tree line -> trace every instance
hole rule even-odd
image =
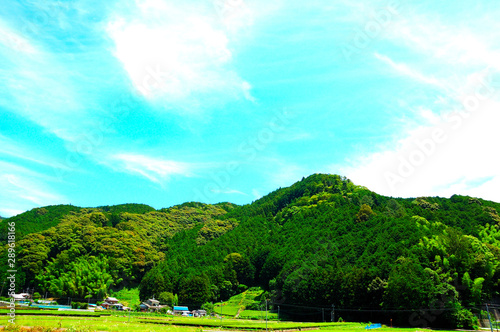
[[[253,286],[263,287],[274,306],[299,305],[306,307],[337,307],[343,319],[362,320],[368,312],[375,312],[380,319],[393,319],[395,324],[471,328],[478,324],[473,311],[500,291],[500,260],[500,204],[471,197],[455,195],[450,198],[424,197],[406,199],[381,196],[338,175],[315,174],[287,188],[281,188],[248,205],[238,206],[228,203],[209,205],[192,202],[157,211],[147,206],[130,204],[117,207],[81,208],[66,206],[37,209],[16,217],[24,232],[18,244],[18,260],[21,276],[20,287],[32,287],[56,296],[72,296],[79,297],[105,295],[110,289],[138,286],[143,300],[153,296],[197,306],[207,302],[224,300]],[[303,319],[304,309],[288,317]]]

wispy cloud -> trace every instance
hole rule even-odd
[[[379,147],[379,151],[358,158],[351,162],[349,167],[340,167],[341,171],[358,184],[362,184],[379,193],[394,196],[412,197],[417,196],[449,196],[453,194],[465,194],[500,201],[500,195],[496,186],[500,180],[500,174],[497,158],[490,143],[500,141],[500,133],[496,128],[500,120],[500,102],[495,99],[481,101],[479,107],[472,112],[465,109],[460,112],[447,113],[438,117],[433,116],[427,124],[422,125],[383,147]]]
[[[431,76],[425,75],[415,69],[411,68],[406,64],[402,63],[397,63],[392,60],[388,56],[377,53],[373,55],[378,59],[382,61],[387,64],[399,73],[414,79],[420,82],[440,88],[444,88],[444,85],[437,79]]]
[[[38,53],[37,50],[28,39],[22,36],[22,35],[11,29],[0,19],[0,44],[9,49],[13,52],[17,52],[27,54],[34,54]]]
[[[396,26],[388,32],[388,38],[413,50],[428,55],[432,56],[436,59],[443,60],[448,64],[453,64],[489,66],[500,69],[500,55],[496,41],[498,37],[497,33],[489,33],[497,30],[500,26],[499,22],[492,18],[497,14],[491,13],[485,16],[483,12],[475,17],[476,24],[471,24],[470,17],[461,21],[458,17],[454,17],[454,21],[452,25],[443,16],[435,12],[431,13],[423,11],[414,10],[405,13],[404,17],[396,22]],[[474,17],[473,11],[468,16]]]
[[[135,175],[140,175],[145,177],[151,181],[157,183],[170,179],[173,176],[178,175],[188,177],[193,176],[193,165],[186,163],[156,158],[138,154],[117,154],[112,156],[110,162],[111,162],[110,166],[122,171],[128,172]]]
[[[195,112],[204,107],[215,104],[223,104],[228,101],[243,98],[253,101],[250,90],[252,86],[241,78],[232,64],[233,54],[229,46],[231,35],[227,29],[227,25],[236,29],[232,18],[218,15],[217,8],[207,8],[181,2],[147,0],[149,1],[139,1],[126,12],[117,13],[110,22],[107,30],[115,45],[114,55],[122,64],[136,90],[151,102],[166,108],[180,109],[184,112]],[[230,23],[225,19],[231,19]],[[245,21],[237,21],[241,24]]]
[[[225,188],[227,189],[211,189],[211,193],[212,192],[216,194],[234,194],[247,196],[249,195],[245,193],[235,189]]]
[[[0,133],[0,156],[9,157],[23,160],[52,168],[68,170],[68,167],[63,163],[58,161],[49,156],[44,156],[40,154],[5,136]]]
[[[15,113],[46,129],[50,133],[68,142],[73,142],[77,139],[75,135],[80,135],[93,127],[95,118],[85,108],[84,98],[76,88],[72,69],[67,66],[67,61],[63,61],[58,54],[54,54],[51,50],[46,50],[43,46],[30,43],[29,39],[12,30],[7,34],[14,37],[16,43],[7,44],[8,49],[0,50],[0,54],[5,58],[9,65],[0,65],[0,104],[4,109]],[[0,42],[5,42],[5,38]]]
[[[356,182],[382,194],[397,196],[441,195],[464,194],[500,201],[499,191],[494,189],[500,180],[497,158],[491,152],[491,143],[500,140],[500,136],[494,125],[500,122],[500,106],[498,77],[500,66],[498,42],[499,35],[489,31],[497,31],[500,25],[485,12],[475,16],[473,7],[469,16],[476,23],[437,11],[424,5],[408,7],[406,11],[392,22],[392,26],[380,38],[395,45],[392,54],[390,47],[383,52],[374,52],[374,56],[399,74],[412,80],[426,92],[421,99],[411,95],[413,88],[397,87],[406,97],[401,106],[412,108],[412,126],[407,125],[398,132],[393,133],[394,140],[378,146],[369,153],[360,154],[343,167],[331,166],[331,171],[344,173]]]
[[[69,201],[63,196],[57,193],[47,184],[55,179],[42,174],[11,163],[0,161],[0,186],[3,190],[0,190],[0,215],[5,216],[11,216],[18,213],[32,208],[54,204],[61,204]]]

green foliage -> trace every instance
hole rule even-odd
[[[224,258],[224,262],[227,270],[232,271],[236,274],[237,282],[241,284],[245,284],[252,283],[254,278],[255,270],[254,266],[253,266],[248,258],[243,255],[239,253],[231,253]]]
[[[106,212],[112,214],[118,214],[118,215],[125,212],[139,214],[143,214],[155,211],[155,209],[150,206],[143,204],[120,204],[122,205],[108,206],[103,206],[96,208],[104,212]]]
[[[80,211],[81,208],[70,205],[57,205],[53,206],[48,206],[40,208],[36,208],[13,217],[4,219],[0,222],[0,244],[5,244],[7,239],[6,237],[8,233],[7,228],[9,222],[15,222],[16,226],[16,239],[19,240],[29,234],[43,231],[57,225],[62,219],[66,215]]]
[[[129,288],[125,287],[118,290],[115,290],[111,289],[109,293],[109,296],[114,297],[120,300],[120,304],[121,303],[125,306],[132,308],[135,306],[140,304],[139,293],[139,289],[137,288]]]
[[[423,197],[418,197],[420,198],[415,199],[412,203],[424,209],[428,209],[433,211],[439,209],[439,204],[437,203],[431,203]]]
[[[212,295],[210,288],[209,278],[204,275],[195,275],[181,280],[179,287],[180,288],[179,299],[181,303],[198,304],[204,303],[211,299]]]
[[[248,205],[238,206],[228,203],[213,205],[191,202],[157,211],[147,206],[128,204],[123,206],[88,209],[65,206],[34,210],[16,219],[25,233],[18,242],[19,288],[33,287],[60,294],[81,294],[90,289],[108,289],[138,286],[140,300],[145,300],[154,296],[165,303],[175,303],[176,293],[181,304],[199,306],[212,301],[247,301],[246,297],[233,297],[248,286],[247,295],[256,285],[264,289],[248,306],[235,302],[222,307],[241,314],[243,305],[247,309],[259,310],[263,296],[270,298],[271,302],[296,305],[349,308],[341,313],[345,320],[363,319],[357,308],[396,310],[410,310],[394,316],[395,322],[408,325],[410,312],[415,313],[414,322],[422,321],[437,327],[472,327],[477,324],[468,308],[478,306],[500,293],[500,239],[499,218],[500,204],[466,196],[455,195],[450,198],[424,197],[413,199],[392,198],[379,195],[338,175],[315,174],[287,188],[281,188]],[[432,319],[413,310],[437,305],[446,309]],[[313,309],[305,313],[291,312],[291,318],[321,319]],[[98,270],[95,280],[85,271]],[[44,227],[34,226],[39,220]]]
[[[122,280],[118,279],[114,279],[112,275],[107,272],[109,269],[109,260],[104,256],[96,257],[91,256],[87,257],[81,257],[74,261],[69,262],[66,266],[59,266],[60,262],[54,260],[48,263],[48,266],[44,268],[44,271],[37,276],[40,286],[44,292],[49,292],[59,297],[75,297],[81,299],[94,296],[99,298],[103,298],[107,296],[111,286],[118,284]]]
[[[233,218],[229,219],[223,220],[210,220],[205,223],[198,233],[199,234],[196,240],[196,244],[202,245],[221,236],[227,232],[233,229],[239,223]]]
[[[201,309],[206,310],[207,314],[210,315],[215,314],[215,308],[214,304],[210,302],[205,302],[201,307]]]
[[[80,302],[73,301],[71,304],[71,308],[74,309],[88,309],[88,303]]]
[[[169,292],[161,292],[158,297],[158,299],[162,304],[166,304],[171,306],[178,305],[178,298],[177,294],[174,295],[173,293]]]
[[[368,220],[371,216],[374,213],[371,208],[368,204],[363,204],[360,209],[358,213],[356,215],[356,220],[359,222],[364,222]]]

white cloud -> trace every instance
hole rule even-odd
[[[257,189],[253,189],[252,192],[252,193],[254,200],[257,200],[263,197],[263,196]]]
[[[38,53],[36,49],[29,40],[7,27],[7,26],[0,18],[0,44],[6,47],[15,52],[19,52],[29,54],[34,54]]]
[[[5,208],[0,208],[0,215],[5,218],[8,217],[14,216],[22,213],[26,211],[24,210],[20,210]]]
[[[227,189],[211,189],[211,193],[212,192],[216,194],[234,194],[243,195],[247,196],[248,194],[245,193],[237,190],[235,189],[225,188]]]
[[[186,163],[156,158],[138,154],[116,154],[110,159],[111,166],[132,174],[144,176],[151,181],[157,183],[162,183],[162,181],[167,180],[172,176],[177,175],[189,177],[193,175],[192,171],[193,165]]]
[[[5,32],[6,36],[0,38],[0,43],[9,43],[6,49],[0,48],[0,56],[6,59],[5,65],[0,65],[0,105],[7,111],[13,112],[35,123],[65,141],[75,143],[83,133],[87,132],[99,125],[99,115],[91,116],[88,104],[84,105],[83,93],[75,88],[75,78],[74,71],[67,64],[67,60],[61,55],[46,49],[42,45],[33,43],[18,32],[8,29],[0,23],[0,36]]]
[[[500,98],[498,77],[500,73],[500,54],[498,44],[498,33],[488,33],[499,29],[500,23],[490,20],[484,14],[475,16],[478,24],[453,17],[453,23],[445,21],[445,15],[420,11],[424,6],[410,8],[405,5],[400,16],[395,17],[390,28],[380,37],[395,44],[398,58],[405,59],[396,61],[389,48],[383,52],[389,55],[375,53],[375,57],[399,73],[417,83],[425,93],[420,96],[411,96],[411,88],[403,97],[401,107],[409,107],[414,117],[411,126],[406,122],[394,141],[378,146],[375,152],[358,156],[345,167],[332,167],[336,173],[340,171],[357,183],[385,195],[406,197],[462,194],[500,201],[500,194],[497,189],[500,178],[500,170],[493,145],[500,140],[500,132],[496,128],[500,120]],[[402,86],[397,91],[408,89]]]
[[[182,111],[191,112],[208,103],[223,103],[227,101],[243,98],[253,101],[250,91],[251,85],[242,79],[231,65],[233,54],[229,46],[230,42],[229,35],[221,21],[225,17],[219,17],[213,7],[209,10],[184,3],[154,0],[155,1],[137,1],[132,14],[119,14],[110,21],[107,30],[115,45],[114,53],[128,74],[136,90],[152,102],[168,107],[182,108]]]
[[[54,179],[20,166],[5,162],[0,161],[0,188],[3,188],[0,192],[0,215],[5,216],[11,216],[32,208],[54,204],[61,204],[68,201],[65,197],[53,191],[47,184],[48,181],[56,181]]]
[[[388,33],[388,37],[404,44],[410,48],[444,61],[448,64],[455,65],[469,65],[474,64],[484,66],[490,66],[500,70],[500,54],[496,41],[497,35],[488,32],[497,30],[500,26],[499,22],[489,20],[487,25],[483,20],[484,14],[476,16],[476,21],[477,25],[473,24],[468,20],[452,24],[443,21],[441,17],[424,13],[413,12],[407,11],[400,20],[397,20],[396,24]],[[486,33],[480,29],[487,27]]]
[[[497,201],[500,201],[500,195],[497,185],[500,180],[500,170],[496,153],[494,147],[494,143],[500,141],[500,131],[496,128],[500,122],[500,103],[495,97],[480,101],[477,108],[471,108],[444,114],[436,119],[435,114],[431,121],[412,130],[392,144],[380,148],[379,151],[356,159],[350,166],[342,168],[342,172],[356,183],[382,194],[393,196],[409,197],[420,196],[449,196],[455,194],[471,195]]]
[[[42,165],[61,170],[66,170],[69,168],[62,163],[52,158],[47,156],[43,156],[36,152],[31,150],[7,137],[0,134],[0,155],[8,156]]]
[[[273,190],[279,187],[287,187],[293,184],[299,180],[303,177],[309,175],[310,171],[303,167],[298,165],[292,164],[277,160],[275,160],[276,167],[271,170],[268,174],[269,179],[265,189]],[[268,186],[271,185],[271,188]]]
[[[424,75],[417,70],[413,68],[411,68],[407,65],[402,63],[397,63],[387,56],[375,53],[375,57],[380,60],[389,65],[395,70],[401,74],[412,78],[420,82],[440,88],[444,88],[443,84],[440,81],[433,77]]]

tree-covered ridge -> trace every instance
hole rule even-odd
[[[376,310],[378,319],[391,318],[398,324],[424,322],[429,325],[445,327],[470,327],[474,325],[473,311],[486,300],[500,294],[500,204],[476,198],[455,195],[450,198],[424,197],[405,199],[381,196],[340,176],[315,174],[287,188],[279,189],[251,204],[239,207],[228,203],[209,205],[192,202],[156,211],[146,206],[110,207],[72,211],[62,216],[52,228],[29,234],[19,242],[18,260],[25,278],[19,284],[47,291],[56,296],[80,296],[84,294],[103,294],[103,289],[139,284],[141,299],[150,297],[177,298],[182,304],[199,305],[207,301],[226,299],[250,286],[259,286],[265,289],[276,306],[299,305],[311,307],[336,305],[344,319],[367,319],[366,312]],[[443,312],[430,320],[428,313],[416,309],[433,307],[438,304]],[[295,312],[299,319],[319,319]],[[86,271],[100,271],[97,278]]]
[[[469,326],[473,324],[471,313],[466,307],[481,305],[482,301],[499,292],[500,233],[498,227],[499,204],[465,196],[454,196],[449,199],[434,197],[422,197],[414,199],[396,199],[376,194],[341,177],[316,174],[289,187],[278,190],[252,204],[231,211],[224,218],[238,220],[240,224],[232,230],[200,246],[195,229],[180,232],[169,241],[169,252],[164,261],[147,273],[141,284],[141,297],[151,296],[159,290],[181,294],[181,300],[187,303],[195,303],[206,300],[225,298],[246,286],[258,285],[268,290],[276,303],[312,306],[335,306],[354,311],[360,308],[383,310],[416,309],[430,306],[440,300],[447,309],[447,313],[429,323],[439,326]],[[228,263],[228,257],[236,253],[241,256],[241,264]],[[185,289],[203,289],[191,298]],[[355,313],[346,312],[345,316],[355,318]]]
[[[16,236],[18,240],[29,234],[43,231],[55,226],[61,221],[63,217],[71,212],[78,212],[82,208],[71,205],[56,205],[39,208],[36,208],[13,217],[7,219],[16,223]],[[140,214],[155,211],[155,209],[147,205],[141,204],[120,204],[122,205],[108,206],[103,206],[93,209],[103,212],[107,215],[127,212]],[[7,222],[0,222],[0,243],[4,244],[6,242],[7,228]],[[1,220],[7,218],[0,218]]]
[[[122,204],[111,206],[103,206],[97,207],[97,209],[103,211],[101,212],[114,213],[122,213],[126,212],[139,214],[151,212],[156,210],[154,208],[148,205],[142,204],[129,203],[127,204]]]
[[[5,219],[0,222],[0,244],[5,244],[7,237],[7,222],[15,222],[16,226],[16,236],[18,239],[22,238],[27,234],[39,232],[50,228],[58,224],[61,219],[70,212],[76,212],[80,210],[80,208],[72,205],[57,205],[53,206],[48,206],[40,208],[36,208],[13,217]]]
[[[104,281],[100,279],[89,282],[85,291],[95,296],[103,294],[103,284],[108,292],[110,286],[136,285],[141,279],[146,271],[164,258],[167,240],[180,231],[209,223],[218,222],[213,219],[224,215],[228,207],[224,205],[215,206],[197,203],[144,213],[116,212],[113,208],[104,213],[102,208],[91,209],[85,208],[70,212],[59,220],[55,226],[43,231],[29,234],[17,242],[17,259],[19,268],[18,279],[21,287],[34,287],[44,292],[49,292],[56,296],[80,296],[84,290],[71,284],[71,278],[76,279],[78,275],[70,271],[81,273],[86,268],[90,271],[97,266],[108,275]],[[96,262],[93,266],[84,262]],[[97,277],[105,275],[97,272]]]

